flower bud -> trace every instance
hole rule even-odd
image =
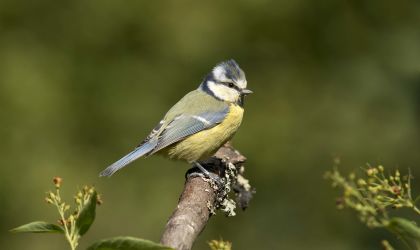
[[[397,203],[399,204],[396,204],[392,207],[396,209],[404,207],[402,206],[404,205]]]
[[[372,176],[373,175],[373,171],[372,168],[369,168],[366,172],[366,173],[368,176]]]
[[[55,183],[56,188],[59,188],[61,186],[63,179],[60,177],[54,177],[53,180],[54,185]]]
[[[367,184],[365,180],[363,179],[359,179],[357,182],[359,186],[365,186]]]
[[[60,225],[64,226],[64,221],[61,219],[59,219],[58,222]]]
[[[103,200],[102,200],[100,195],[97,195],[97,200],[96,201],[97,205],[102,205],[103,204]]]
[[[393,186],[392,189],[393,193],[397,195],[400,195],[401,193],[401,188],[398,186]]]
[[[372,194],[376,194],[378,191],[376,187],[373,187],[371,185],[368,189]]]

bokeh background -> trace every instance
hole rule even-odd
[[[173,104],[187,92],[197,87],[201,80],[217,62],[234,57],[246,73],[249,86],[256,93],[246,99],[246,112],[243,124],[234,141],[235,146],[248,157],[247,174],[257,191],[249,209],[233,218],[226,218],[221,214],[213,217],[195,245],[195,249],[207,249],[206,242],[220,237],[232,241],[235,249],[380,249],[380,239],[386,238],[398,246],[395,238],[384,231],[366,229],[351,211],[338,211],[335,207],[336,192],[322,177],[324,172],[332,168],[334,157],[341,157],[341,170],[346,173],[370,164],[382,164],[389,169],[411,169],[415,176],[420,176],[420,5],[418,1],[348,0],[305,1],[271,0],[213,1],[115,1],[110,0],[66,1],[40,0],[36,1],[0,0],[0,249],[66,249],[65,241],[57,235],[11,235],[8,229],[33,220],[56,221],[55,210],[43,201],[44,193],[53,187],[51,178],[58,175],[64,178],[64,196],[70,201],[78,185],[94,184],[103,195],[104,203],[98,210],[96,222],[81,243],[81,249],[98,239],[120,235],[130,235],[158,241],[163,228],[175,205],[183,186],[186,164],[155,157],[140,160],[109,179],[98,179],[98,173],[140,142]],[[416,179],[415,191],[419,192],[420,182]]]

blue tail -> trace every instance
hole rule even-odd
[[[157,142],[153,142],[148,142],[138,147],[134,150],[122,158],[106,168],[106,169],[101,172],[99,176],[101,177],[104,176],[110,176],[114,174],[114,173],[140,157],[145,155],[151,151],[156,147]]]

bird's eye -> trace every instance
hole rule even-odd
[[[233,83],[229,83],[228,85],[230,88],[234,87],[234,84]]]

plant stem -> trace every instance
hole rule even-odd
[[[56,199],[54,199],[54,202],[55,206],[56,206],[61,218],[65,232],[65,235],[68,242],[70,246],[71,250],[75,250],[76,249],[76,245],[73,239],[72,234],[71,232],[70,234],[68,227],[67,228],[67,223],[64,212],[61,208]],[[57,190],[57,197],[59,197],[59,190]]]
[[[71,250],[75,250],[75,248],[73,244],[71,234],[69,233],[69,229],[68,229],[66,220],[63,213],[62,212],[58,204],[55,201],[55,205],[56,205],[58,210],[64,227],[65,233],[66,238],[70,245],[71,249]]]
[[[413,209],[416,213],[420,215],[420,209],[415,206],[413,206]]]

